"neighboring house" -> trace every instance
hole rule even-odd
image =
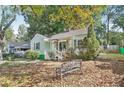
[[[8,42],[5,47],[4,50],[5,53],[15,53],[19,51],[25,51],[30,49],[30,43],[28,42]]]
[[[87,29],[82,29],[84,30],[72,30],[70,31],[57,34],[50,37],[49,38],[39,34],[36,34],[32,40],[31,41],[31,49],[39,52],[44,54],[45,55],[45,59],[51,59],[50,56],[49,52],[50,54],[51,52],[56,56],[53,58],[58,59],[63,59],[63,57],[62,53],[66,52],[69,48],[76,48],[79,44],[80,46],[81,41],[85,36],[86,38],[87,33]]]

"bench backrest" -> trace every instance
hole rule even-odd
[[[63,64],[61,66],[58,70],[57,72],[58,74],[63,73],[61,74],[66,73],[69,71],[79,70],[81,67],[81,61],[79,60],[72,60],[74,61],[70,61]]]

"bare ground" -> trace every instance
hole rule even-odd
[[[57,79],[55,75],[55,71],[56,67],[60,66],[63,63],[61,62],[47,62],[31,63],[20,65],[11,66],[5,67],[0,66],[0,86],[9,86],[9,87],[13,86],[17,86],[28,87],[28,86],[33,87],[70,87],[98,87],[96,86],[103,87],[114,87],[119,86],[120,79],[124,76],[123,75],[119,75],[113,72],[111,68],[111,64],[107,62],[101,62],[97,61],[95,65],[93,61],[88,61],[86,62],[82,62],[82,71],[77,71],[71,74],[69,74],[65,76],[61,79]]]

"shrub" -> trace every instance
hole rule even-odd
[[[34,59],[38,59],[39,55],[39,53],[35,51],[31,50],[27,50],[25,54],[25,57],[29,59],[36,60]]]
[[[3,52],[3,59],[6,60],[13,61],[15,59],[15,55],[13,54],[4,54]]]
[[[77,57],[77,55],[75,53],[75,49],[71,48],[69,48],[66,53],[67,54],[67,58],[65,59],[70,60],[78,58]]]
[[[88,32],[87,37],[84,38],[82,44],[82,46],[80,50],[79,57],[83,59],[83,60],[87,60],[92,59],[98,55],[99,53],[99,45],[100,47],[99,42],[96,38],[95,32],[94,31],[93,24],[91,24],[88,29]]]
[[[124,47],[124,40],[121,40],[120,43],[120,47]]]

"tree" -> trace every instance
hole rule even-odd
[[[115,45],[120,45],[121,41],[124,40],[124,33],[123,32],[119,32],[111,31],[110,34],[109,38],[110,36],[110,44]]]
[[[96,37],[93,24],[91,24],[90,26],[89,24],[87,37],[85,37],[82,43],[82,46],[80,48],[80,56],[79,54],[80,58],[84,59],[82,60],[87,60],[92,59],[98,55],[99,53],[99,42],[96,38]]]
[[[17,37],[16,37],[18,42],[21,41],[28,41],[29,40],[27,31],[27,27],[23,24],[21,24],[18,29],[18,32]]]
[[[103,10],[104,6],[93,6],[86,5],[82,6],[59,6],[59,10],[57,14],[54,14],[50,15],[51,19],[54,21],[58,20],[62,20],[62,18],[67,25],[68,23],[68,28],[71,29],[81,29],[85,27],[87,27],[87,25],[93,22],[95,22],[94,17],[100,14]]]
[[[107,6],[106,9],[105,13],[104,11],[104,16],[106,19],[105,24],[106,22],[106,26],[107,34],[106,32],[107,39],[106,37],[107,41],[107,46],[108,46],[110,42],[109,37],[110,29],[110,25],[112,22],[115,16],[115,6],[109,5],[111,6]]]
[[[107,41],[107,45],[109,45],[111,41],[110,40],[110,32],[112,28],[114,30],[119,27],[120,30],[120,28],[123,29],[124,25],[123,24],[124,20],[123,22],[124,17],[123,19],[124,11],[124,6],[118,5],[116,6],[112,5],[111,5],[106,7],[106,12],[105,10],[103,17],[105,18],[103,19],[107,21],[105,21],[106,27],[106,33],[107,39],[106,37]],[[111,28],[110,24],[113,25]]]
[[[123,5],[122,5],[115,6],[116,10],[115,8],[116,14],[116,16],[114,20],[113,21],[113,25],[114,23],[113,28],[118,28],[123,30],[124,33],[124,6]]]
[[[122,29],[124,33],[124,16],[120,16],[114,20],[114,24],[113,28],[117,28],[118,27]]]
[[[10,28],[8,28],[5,33],[5,39],[8,41],[12,41],[16,38],[14,38],[15,36],[13,32],[15,32]]]
[[[23,14],[25,17],[25,21],[29,23],[30,27],[28,29],[28,33],[29,31],[30,35],[35,35],[33,34],[39,33],[45,35],[50,35],[54,34],[59,33],[66,30],[66,31],[70,29],[79,29],[83,28],[93,21],[94,17],[100,14],[100,13],[105,6],[21,6]],[[39,11],[41,12],[38,12]]]
[[[62,32],[66,28],[67,24],[66,26],[63,20],[53,22],[49,16],[54,13],[58,14],[57,13],[59,8],[57,7],[59,6],[43,6],[45,7],[41,6],[36,6],[38,7],[34,6],[21,6],[24,17],[25,15],[25,20],[30,26],[28,29],[28,34],[31,39],[36,33],[42,34],[47,36]],[[40,12],[37,12],[37,10],[41,11],[39,10],[43,11],[39,13]],[[24,7],[28,7],[30,9],[26,10],[27,8]],[[32,11],[30,10],[31,8],[32,10]]]
[[[2,51],[4,42],[5,34],[6,31],[14,21],[16,17],[15,12],[17,10],[16,6],[0,6],[0,16],[1,14],[0,23],[0,61],[2,58]]]
[[[99,25],[96,25],[94,29],[96,33],[96,36],[99,41],[101,45],[105,45],[106,43],[106,25],[103,23],[99,23]]]

